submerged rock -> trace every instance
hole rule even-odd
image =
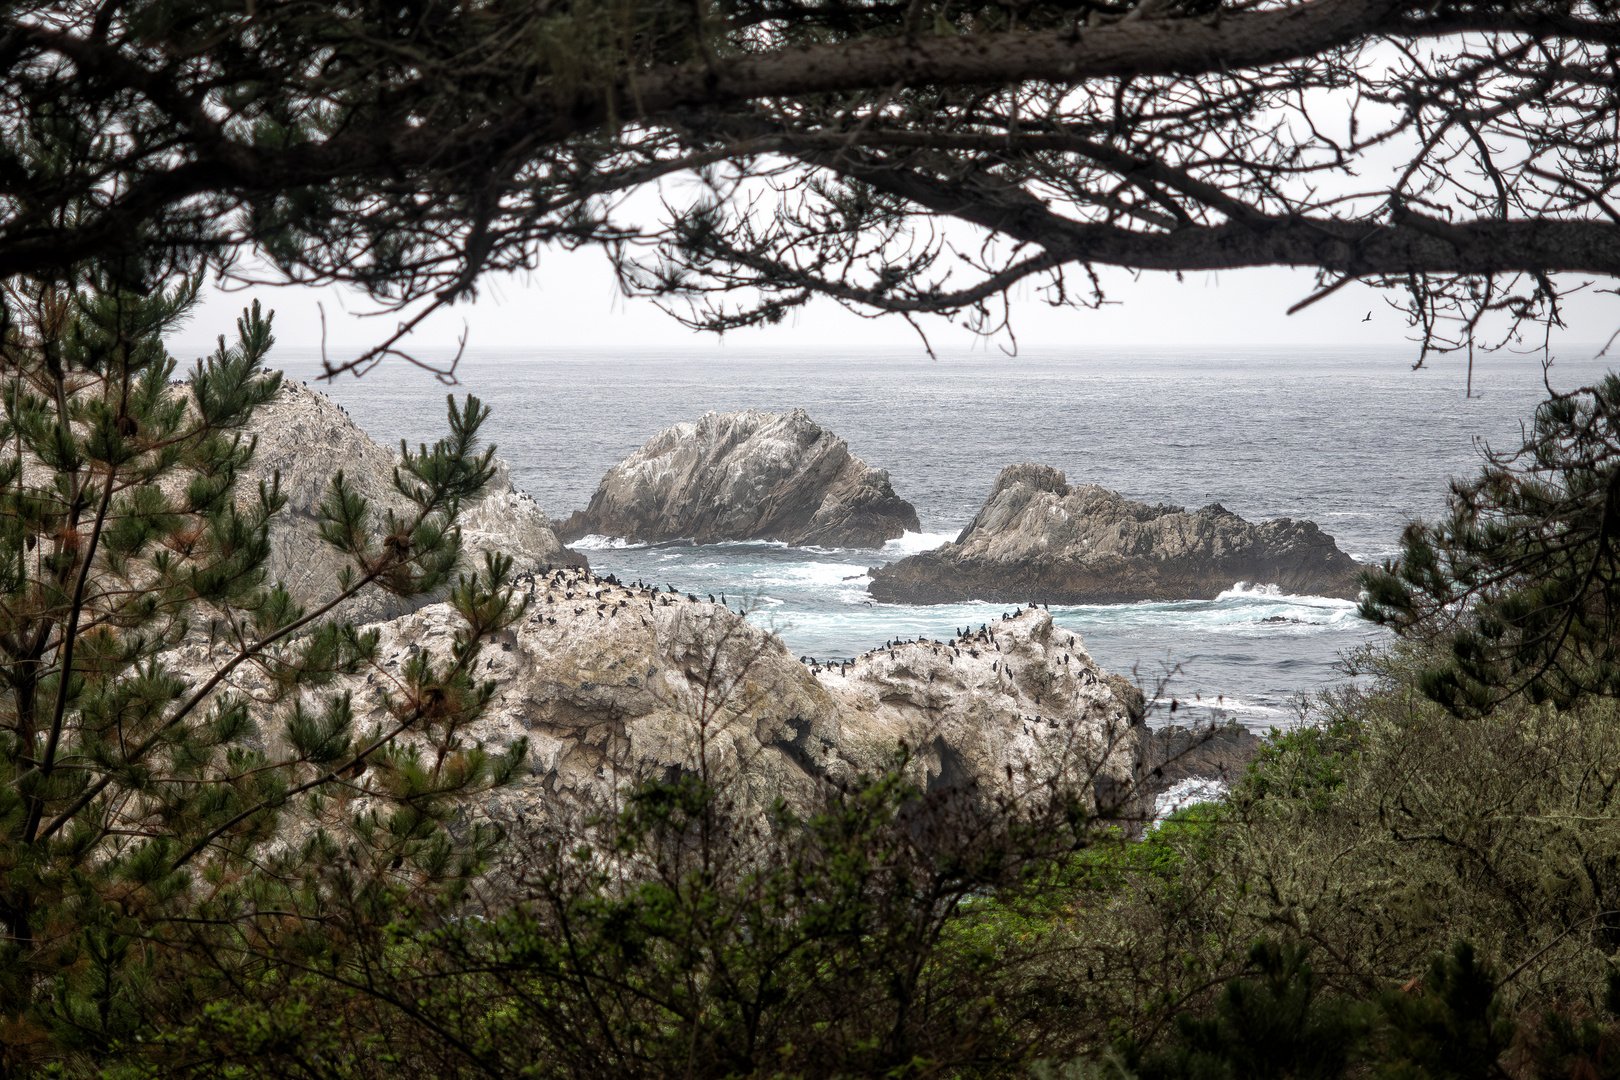
[[[1189,513],[1183,507],[1137,503],[1093,484],[1070,488],[1062,471],[1024,463],[1004,469],[980,511],[955,542],[872,571],[869,591],[876,600],[928,604],[976,600],[1075,604],[1212,599],[1238,582],[1276,585],[1285,592],[1355,599],[1361,567],[1312,522],[1281,519],[1252,524],[1216,503]]]
[[[779,638],[722,605],[597,578],[583,571],[561,571],[529,580],[530,605],[526,618],[485,649],[479,675],[499,683],[490,711],[462,738],[504,749],[520,736],[530,739],[529,774],[498,795],[489,809],[542,816],[556,807],[604,806],[636,779],[698,769],[702,753],[711,778],[729,778],[743,805],[762,810],[779,797],[801,806],[819,783],[886,767],[902,738],[914,750],[912,766],[926,786],[975,784],[987,791],[1012,795],[1061,768],[1106,805],[1127,802],[1145,786],[1141,697],[1128,683],[1098,671],[1076,636],[1053,628],[1049,614],[1031,610],[956,642],[918,641],[874,651],[843,665],[809,665],[791,656]],[[379,626],[384,674],[355,679],[355,712],[362,725],[383,719],[377,692],[418,648],[445,656],[460,622],[446,605],[435,605]]]
[[[411,504],[393,488],[392,477],[398,454],[379,445],[332,399],[299,383],[288,381],[275,401],[258,411],[248,431],[259,441],[252,468],[238,481],[239,498],[247,498],[278,469],[288,504],[273,527],[269,575],[284,582],[299,602],[313,607],[338,594],[338,575],[348,560],[320,539],[315,511],[332,477],[341,469],[351,488],[369,501],[376,515],[391,509],[402,511]],[[538,503],[513,489],[506,464],[498,461],[498,470],[481,501],[462,509],[463,548],[469,566],[478,566],[483,551],[501,551],[513,557],[518,571],[541,571],[560,566],[586,566],[585,557],[564,547]],[[414,607],[371,589],[339,609],[340,616],[362,624],[392,618]]]
[[[850,453],[846,442],[813,422],[802,409],[779,414],[751,411],[705,414],[696,422],[671,426],[607,472],[586,510],[573,514],[557,531],[568,542],[595,533],[647,544],[688,538],[700,543],[751,540],[783,541],[789,544],[876,548],[908,531],[921,531],[914,506],[896,496],[886,471],[874,469]]]

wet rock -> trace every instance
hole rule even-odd
[[[1252,524],[1217,503],[1189,513],[1183,507],[1137,503],[1093,484],[1070,488],[1062,471],[1025,463],[1004,469],[979,513],[952,544],[873,570],[869,592],[880,601],[927,604],[982,600],[1079,604],[1212,599],[1239,582],[1277,585],[1283,592],[1355,599],[1359,595],[1361,567],[1312,522],[1281,519]]]
[[[872,468],[849,452],[846,442],[813,422],[802,409],[780,414],[752,411],[704,414],[698,421],[669,427],[607,472],[586,510],[573,514],[557,531],[568,542],[595,533],[647,544],[688,538],[700,543],[754,540],[782,541],[791,544],[874,548],[920,527],[914,506],[896,496],[886,471]]]
[[[1186,727],[1172,725],[1148,732],[1143,739],[1149,787],[1156,794],[1187,780],[1198,780],[1233,785],[1244,776],[1248,765],[1265,741],[1238,723],[1229,723]]]

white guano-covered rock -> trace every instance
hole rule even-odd
[[[833,695],[844,718],[844,755],[867,761],[903,737],[916,747],[932,782],[958,785],[973,780],[1001,788],[1011,768],[1016,778],[1047,776],[1065,764],[1093,769],[1097,796],[1107,805],[1141,784],[1142,694],[1125,679],[1102,672],[1090,658],[1079,635],[1055,627],[1048,611],[1029,607],[987,625],[981,632],[947,641],[924,639],[899,643],[861,655],[848,665],[814,666],[819,681]]]
[[[1076,636],[1054,629],[1046,612],[1025,611],[979,641],[915,642],[869,653],[843,668],[808,665],[791,656],[779,638],[723,606],[665,592],[615,584],[578,571],[562,571],[526,582],[533,594],[527,617],[486,648],[478,675],[499,683],[491,709],[467,736],[492,747],[507,747],[520,736],[530,739],[529,771],[519,784],[494,795],[488,808],[542,816],[557,806],[602,806],[637,778],[669,778],[707,758],[711,776],[730,778],[743,804],[762,810],[779,797],[798,806],[823,778],[841,780],[888,766],[902,738],[913,748],[918,780],[929,786],[975,783],[988,792],[1012,793],[1061,767],[1107,800],[1142,785],[1140,695],[1096,669]],[[356,717],[363,723],[382,719],[378,695],[417,648],[445,657],[458,623],[446,605],[434,605],[380,626],[383,671],[354,680]]]
[[[338,593],[338,575],[347,560],[320,538],[315,512],[332,477],[341,469],[350,486],[369,501],[378,518],[390,508],[403,512],[411,505],[394,489],[392,479],[398,453],[379,445],[332,399],[302,384],[288,381],[275,401],[258,411],[248,431],[259,440],[253,466],[238,482],[238,499],[247,499],[278,470],[288,503],[273,528],[269,574],[285,583],[300,603],[315,607]],[[469,568],[480,566],[483,551],[500,551],[514,557],[518,571],[543,571],[557,566],[586,566],[585,557],[564,547],[538,503],[513,489],[505,462],[498,462],[498,471],[481,500],[463,509],[463,547]],[[396,617],[412,606],[373,589],[340,608],[340,616],[362,624]]]

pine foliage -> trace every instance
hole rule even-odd
[[[245,427],[278,394],[281,376],[265,368],[274,342],[270,318],[255,305],[181,383],[161,341],[195,303],[199,280],[141,297],[98,279],[75,289],[13,284],[4,304],[0,438],[0,1075],[27,1075],[40,1063],[86,1064],[147,1037],[164,1010],[200,1006],[201,990],[185,973],[199,963],[238,988],[261,976],[267,960],[338,949],[342,924],[386,897],[425,905],[454,894],[486,861],[497,833],[488,825],[447,831],[458,797],[509,781],[523,761],[525,744],[492,753],[462,737],[494,691],[472,675],[484,640],[522,614],[523,603],[509,588],[510,560],[490,556],[478,573],[462,574],[458,515],[492,477],[492,451],[477,438],[487,412],[474,398],[449,408],[449,437],[401,455],[393,482],[411,509],[379,516],[336,475],[319,509],[323,537],[350,558],[340,597],[308,611],[264,570],[284,498],[276,478],[240,491],[256,447]],[[338,680],[378,668],[377,635],[327,617],[338,602],[371,587],[405,597],[444,594],[464,621],[447,660],[416,656],[388,689],[383,723],[360,726]]]
[[[1456,712],[1479,713],[1516,694],[1566,707],[1585,695],[1620,696],[1620,376],[1611,374],[1596,385],[1549,397],[1539,408],[1521,447],[1512,453],[1490,454],[1478,478],[1453,482],[1449,516],[1438,524],[1413,523],[1403,534],[1401,557],[1369,575],[1362,615],[1412,639],[1440,643],[1445,652],[1422,678],[1422,692]]]

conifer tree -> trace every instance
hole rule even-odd
[[[195,303],[198,279],[140,297],[92,275],[75,288],[12,281],[0,313],[0,861],[0,1076],[28,1076],[46,1062],[95,1061],[142,1038],[150,1018],[200,992],[177,974],[199,957],[240,987],[274,955],[335,946],[343,918],[391,900],[447,897],[479,869],[495,837],[487,826],[447,832],[456,798],[509,781],[527,754],[521,742],[499,755],[467,743],[460,733],[484,708],[494,688],[472,677],[482,642],[521,614],[523,603],[508,586],[511,560],[488,556],[478,573],[462,573],[458,515],[491,478],[493,449],[478,446],[486,409],[474,397],[449,407],[449,435],[432,447],[402,448],[393,483],[412,508],[379,516],[337,473],[318,511],[323,538],[348,557],[341,596],[307,611],[264,570],[284,498],[277,477],[244,492],[238,482],[255,454],[244,427],[278,393],[281,376],[264,367],[272,348],[271,318],[255,305],[181,383],[161,339]],[[405,597],[445,596],[465,622],[446,661],[419,654],[391,681],[383,724],[361,728],[336,680],[377,666],[377,634],[330,618],[335,605],[367,588]]]
[[[1418,683],[1425,694],[1459,714],[1484,712],[1516,694],[1565,708],[1587,695],[1620,697],[1620,376],[1611,373],[1595,385],[1548,396],[1516,451],[1490,454],[1478,477],[1453,482],[1448,515],[1436,523],[1414,523],[1403,532],[1401,556],[1367,575],[1362,615],[1429,647],[1427,669]]]

